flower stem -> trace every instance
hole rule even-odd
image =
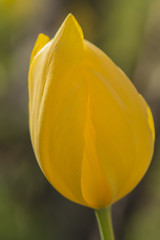
[[[114,240],[114,235],[112,226],[111,213],[110,208],[108,207],[106,208],[101,208],[97,210],[95,210],[95,212],[97,220],[100,233],[101,237],[101,240]]]

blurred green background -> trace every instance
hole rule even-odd
[[[0,240],[70,240],[100,240],[95,217],[92,210],[75,204],[65,199],[51,187],[41,172],[34,156],[30,141],[28,126],[28,92],[27,79],[30,55],[37,36],[41,32],[53,37],[63,20],[69,12],[73,12],[83,29],[85,38],[94,43],[102,49],[125,71],[148,102],[153,112],[156,129],[156,141],[154,157],[150,168],[143,180],[132,193],[113,206],[113,220],[116,238],[120,240],[160,240],[160,163],[159,159],[160,153],[159,145],[160,141],[160,27],[160,0],[99,0],[17,0],[0,0]]]

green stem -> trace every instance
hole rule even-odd
[[[107,208],[101,208],[97,210],[95,210],[95,212],[97,220],[100,233],[101,237],[101,240],[114,240],[113,228],[112,227],[111,212],[109,207]]]

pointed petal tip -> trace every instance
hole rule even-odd
[[[81,27],[76,19],[73,15],[72,13],[69,13],[65,19],[63,24],[66,26],[67,26],[67,25],[71,27],[76,28],[76,29],[79,33],[82,39],[84,39],[83,32]]]
[[[75,20],[75,18],[73,14],[71,13],[69,13],[66,18],[67,19]]]
[[[73,24],[77,23],[77,21],[73,15],[72,13],[69,13],[65,19],[64,22],[66,22],[73,23]]]
[[[46,35],[42,33],[41,32],[38,36],[33,49],[31,54],[30,63],[31,63],[33,59],[40,50],[50,41],[50,38]]]

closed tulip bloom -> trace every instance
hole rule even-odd
[[[149,107],[143,98],[137,91],[126,75],[113,63],[111,59],[98,48],[84,39],[81,28],[73,16],[69,14],[53,39],[50,40],[47,36],[40,34],[35,44],[31,57],[29,76],[29,119],[31,140],[38,163],[44,174],[50,183],[63,195],[67,198],[77,203],[96,209],[107,206],[109,206],[130,192],[140,181],[148,169],[153,154],[154,142],[154,125],[152,115]]]

